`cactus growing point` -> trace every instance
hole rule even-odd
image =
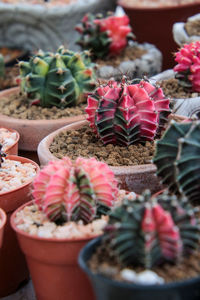
[[[106,84],[98,87],[94,93],[88,96],[88,105],[85,112],[88,114],[87,120],[90,122],[90,126],[103,142],[105,144],[111,143],[116,144],[121,144],[127,146],[137,142],[148,141],[152,141],[155,137],[162,129],[170,112],[169,104],[170,100],[165,98],[161,88],[156,87],[144,80],[141,80],[138,84],[130,84],[124,78],[120,84],[112,80]]]
[[[105,163],[99,162],[93,158],[90,159],[78,158],[74,164],[66,157],[61,160],[51,162],[41,170],[34,182],[34,186],[33,195],[35,199],[35,202],[51,221],[75,221],[82,220],[86,223],[88,223],[98,216],[107,212],[114,204],[118,192],[116,180],[113,173]]]
[[[193,91],[200,92],[200,41],[196,41],[189,44],[185,44],[176,54],[175,52],[175,61],[178,63],[174,68],[175,73],[176,71],[175,78],[177,78],[180,85],[186,88],[192,89]]]
[[[114,56],[119,54],[128,44],[128,40],[133,40],[134,36],[131,30],[129,23],[129,19],[127,15],[122,16],[118,16],[110,15],[104,18],[103,15],[99,14],[95,17],[95,16],[91,14],[87,14],[82,18],[82,23],[76,26],[75,28],[81,35],[81,36],[77,43],[81,46],[83,50],[89,50],[94,58],[103,58],[107,56]]]
[[[25,93],[32,104],[39,104],[43,107],[49,107],[56,106],[60,108],[77,105],[79,103],[83,100],[83,94],[90,92],[94,89],[96,85],[95,83],[94,64],[91,63],[88,52],[75,53],[66,49],[62,46],[54,53],[40,51],[29,60],[29,62],[19,62],[21,82],[21,90]]]
[[[150,268],[166,261],[176,263],[180,259],[197,248],[200,240],[200,223],[196,214],[199,210],[191,206],[188,202],[186,198],[177,199],[176,196],[170,196],[167,192],[156,197],[151,197],[150,191],[146,191],[134,201],[126,200],[122,203],[122,206],[115,208],[110,214],[109,223],[105,229],[105,239],[108,243],[109,251],[125,266],[142,266],[146,268]]]

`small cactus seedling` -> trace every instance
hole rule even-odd
[[[2,159],[7,156],[6,153],[5,154],[2,150],[3,146],[4,145],[0,144],[0,166],[1,168],[1,164],[4,160]]]
[[[76,30],[82,35],[77,43],[81,46],[83,50],[90,50],[94,58],[103,58],[109,56],[113,56],[117,55],[128,45],[128,41],[133,39],[134,36],[131,32],[131,28],[129,24],[129,19],[127,15],[121,16],[122,17],[111,15],[104,18],[101,14],[95,16],[91,14],[86,14],[82,20],[82,23],[76,26]]]
[[[174,71],[176,72],[175,78],[177,78],[179,82],[180,85],[184,87],[192,90],[198,92],[200,92],[200,41],[196,41],[189,44],[185,44],[175,55],[175,60],[178,64],[174,67]]]
[[[157,143],[156,148],[156,152],[153,161],[157,167],[157,175],[161,177],[163,184],[168,184],[170,191],[171,191],[177,194],[183,194],[188,197],[192,201],[199,201],[200,193],[200,133],[200,121],[192,121],[194,122],[180,123],[172,122],[166,131],[163,136]]]
[[[149,191],[145,191],[139,198],[133,201],[128,200],[124,200],[121,206],[113,210],[110,214],[109,223],[105,229],[105,238],[108,243],[109,251],[125,266],[141,266],[147,268],[151,268],[156,265],[166,262],[170,262],[177,263],[183,256],[188,254],[198,247],[200,236],[200,230],[199,219],[197,216],[198,209],[191,206],[186,198],[177,199],[176,196],[171,196],[167,193],[152,198]]]
[[[120,84],[111,80],[108,84],[98,87],[94,93],[88,96],[88,105],[85,112],[88,114],[87,120],[90,122],[90,126],[103,142],[105,144],[111,143],[116,144],[121,144],[127,146],[137,142],[148,141],[152,141],[162,128],[170,112],[169,106],[170,100],[165,98],[161,88],[156,87],[148,82],[143,80],[136,84],[127,83],[124,78]]]
[[[95,87],[94,65],[90,61],[89,56],[87,52],[77,53],[64,49],[64,47],[60,47],[56,53],[52,53],[39,51],[36,55],[31,58],[29,62],[20,62],[19,64],[21,81],[21,90],[25,93],[32,103],[38,103],[43,107],[49,107],[56,106],[60,108],[77,105],[83,98],[83,94],[86,93],[91,92]]]
[[[62,160],[50,162],[47,166],[42,169],[34,182],[34,186],[33,195],[35,199],[35,202],[51,221],[74,221],[83,220],[86,224],[103,213],[104,214],[113,206],[118,192],[116,180],[113,173],[105,163],[99,162],[93,158],[90,159],[78,158],[75,163],[72,163],[69,158],[64,157]]]
[[[4,77],[5,73],[5,68],[4,59],[3,55],[0,54],[0,77]]]

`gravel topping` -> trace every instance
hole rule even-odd
[[[4,145],[3,146],[2,149],[5,153],[12,145],[14,145],[17,139],[17,134],[14,132],[12,132],[5,128],[0,128],[0,144]]]

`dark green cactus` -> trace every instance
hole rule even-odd
[[[25,92],[32,103],[38,103],[43,107],[49,107],[56,106],[62,108],[76,105],[82,101],[83,101],[83,94],[90,92],[95,88],[94,64],[91,64],[88,52],[77,53],[64,49],[64,47],[60,47],[56,53],[53,53],[40,51],[27,62],[19,62],[21,82],[21,88],[23,92]]]
[[[2,149],[3,147],[2,143],[1,145],[0,143],[0,166],[1,168],[1,164],[4,160],[2,159],[7,156],[6,153],[4,153]]]
[[[156,151],[153,161],[157,167],[157,175],[161,177],[163,184],[167,184],[170,190],[177,194],[183,194],[188,197],[192,201],[199,201],[200,191],[200,133],[200,121],[194,121],[192,122],[184,123],[180,123],[172,122],[160,141],[157,142]]]
[[[4,77],[5,73],[5,68],[4,59],[3,55],[0,54],[0,77]]]
[[[105,229],[105,233],[104,237],[112,254],[120,261],[123,266],[142,266],[146,268],[150,268],[163,262],[168,261],[176,263],[181,257],[190,253],[197,248],[200,238],[200,223],[199,218],[195,215],[199,212],[199,208],[193,208],[185,197],[179,199],[175,196],[170,196],[167,192],[156,197],[152,197],[149,191],[145,191],[137,200],[132,201],[128,200],[124,200],[122,205],[110,213],[109,223]]]

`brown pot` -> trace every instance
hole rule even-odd
[[[155,7],[142,7],[130,5],[128,0],[118,0],[118,4],[122,6],[128,16],[129,16],[131,25],[136,36],[138,42],[148,42],[154,44],[162,52],[163,56],[163,69],[170,68],[174,66],[174,59],[172,53],[177,51],[177,46],[173,39],[172,29],[174,22],[186,21],[188,17],[193,15],[199,13],[200,7],[200,3],[179,4],[178,6],[173,6],[163,7],[159,6]]]
[[[42,238],[34,235],[30,235],[16,227],[14,220],[17,212],[24,208],[27,205],[32,204],[32,201],[17,209],[13,214],[11,218],[11,226],[16,231],[18,240],[21,248],[25,255],[28,265],[36,294],[37,300],[62,300],[66,299],[71,300],[95,300],[90,283],[87,278],[78,265],[78,256],[81,249],[91,238],[79,239],[66,239],[46,238]]]
[[[4,210],[0,209],[0,248],[2,247],[3,239],[4,228],[6,223],[7,218],[5,213]]]
[[[13,118],[5,115],[0,114],[0,126],[5,127],[12,128],[18,131],[20,135],[19,150],[36,151],[39,143],[45,136],[57,129],[65,125],[70,124],[77,121],[86,119],[84,115],[62,118],[55,120],[25,120]],[[0,100],[12,94],[19,92],[19,86],[14,88],[8,89],[0,92]]]
[[[18,188],[13,190],[9,192],[0,192],[0,206],[6,213],[7,217],[7,221],[5,227],[4,242],[1,249],[0,254],[0,297],[3,297],[16,291],[18,287],[24,280],[28,279],[29,274],[24,256],[19,248],[15,233],[12,229],[10,225],[10,217],[13,211],[17,209],[21,205],[31,200],[31,196],[30,192],[32,181],[32,179]],[[35,165],[38,172],[40,167],[34,162],[28,159],[21,157],[13,155],[9,155],[6,159],[10,159],[22,162],[23,163],[31,163]]]
[[[119,188],[133,191],[138,194],[142,193],[145,188],[148,188],[154,193],[161,189],[162,186],[159,180],[155,175],[156,171],[156,166],[153,164],[145,164],[147,165],[130,166],[110,167],[113,171],[119,181]],[[54,137],[63,131],[74,130],[78,130],[83,126],[90,123],[86,121],[81,121],[61,128],[57,130],[50,134],[41,141],[38,147],[38,155],[41,165],[46,165],[49,161],[54,160],[59,160],[49,151],[49,147],[53,141]]]
[[[0,126],[0,128],[4,128],[10,131],[11,132],[15,132],[17,137],[17,138],[14,144],[9,147],[6,151],[6,154],[11,155],[18,155],[18,144],[20,137],[19,133],[15,130],[8,128],[7,128]]]

